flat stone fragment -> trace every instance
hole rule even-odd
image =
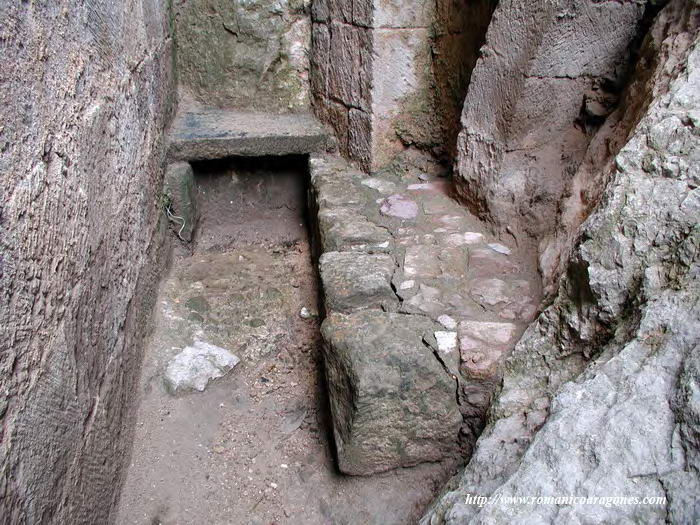
[[[459,322],[458,331],[460,351],[463,366],[471,377],[484,378],[492,377],[496,372],[497,366],[504,353],[510,348],[510,344],[517,331],[517,326],[512,323],[469,321]]]
[[[361,184],[370,188],[374,189],[382,194],[388,194],[393,193],[396,189],[396,184],[392,182],[377,178],[368,178],[361,181]]]
[[[320,258],[319,265],[322,284],[327,308],[331,311],[348,313],[358,309],[374,308],[395,309],[398,300],[391,286],[391,281],[395,267],[394,259],[387,255],[375,255],[359,253],[339,252],[326,252]]]
[[[434,333],[438,346],[438,350],[442,353],[449,353],[457,349],[457,333],[452,331],[437,331]]]
[[[231,156],[253,156],[303,154],[326,150],[328,138],[327,130],[310,114],[269,114],[245,112],[217,109],[206,109],[198,111],[184,112],[177,116],[172,128],[168,154],[172,160],[205,160],[223,158]]]
[[[431,278],[438,277],[441,272],[440,262],[438,258],[438,252],[433,245],[410,245],[405,252],[403,269],[405,276],[415,276],[425,278]]]
[[[504,255],[509,255],[511,254],[511,250],[507,247],[499,243],[489,243],[488,246],[489,248],[498,253],[500,253]]]
[[[222,377],[240,362],[239,358],[225,349],[202,341],[196,341],[192,346],[188,346],[175,356],[168,364],[164,377],[164,381],[167,391],[173,395],[190,391],[204,391],[210,381]]]
[[[449,330],[453,330],[457,327],[457,323],[453,318],[448,315],[442,315],[437,318],[437,321]]]
[[[415,202],[400,194],[396,194],[390,196],[383,200],[379,210],[383,215],[395,217],[403,219],[415,219],[418,213],[418,206]]]
[[[387,253],[391,251],[392,237],[387,230],[374,224],[356,210],[345,208],[333,208],[329,209],[322,209],[318,214],[318,225],[323,251],[351,251],[373,253]]]
[[[365,475],[429,461],[436,461],[455,451],[461,417],[455,397],[455,382],[424,342],[424,337],[433,335],[437,325],[423,317],[373,311],[363,311],[348,315],[333,314],[322,324],[327,379],[339,468],[344,474]]]
[[[420,283],[417,293],[409,299],[404,301],[401,308],[403,312],[426,314],[434,318],[440,315],[440,312],[445,311],[445,306],[442,302],[442,293],[440,289],[426,285]]]

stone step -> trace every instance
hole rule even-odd
[[[256,113],[216,109],[181,112],[176,118],[171,129],[168,155],[171,160],[193,161],[218,159],[233,156],[272,156],[294,154],[307,154],[326,150],[329,139],[328,130],[310,114],[274,114]]]

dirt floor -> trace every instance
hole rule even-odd
[[[304,306],[312,313],[318,312],[317,277],[312,263],[305,219],[306,168],[303,159],[286,158],[273,161],[231,161],[197,166],[198,202],[201,215],[193,251],[178,246],[171,269],[161,285],[155,318],[156,328],[144,358],[134,448],[118,511],[117,524],[413,524],[457,466],[453,463],[429,464],[365,478],[339,475],[334,463],[327,403],[324,393],[318,316],[303,318],[299,313]],[[163,386],[162,374],[170,359],[196,338],[225,348],[241,358],[241,363],[202,392],[172,397]]]

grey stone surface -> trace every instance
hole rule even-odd
[[[338,462],[341,471],[348,474],[365,475],[428,461],[436,461],[456,451],[461,418],[455,398],[456,382],[444,370],[429,348],[423,344],[424,335],[435,331],[436,325],[425,318],[368,310],[349,315],[333,314],[324,321],[322,328],[325,341],[325,360]]]
[[[129,449],[139,366],[163,256],[161,248],[167,230],[159,200],[163,177],[164,145],[162,131],[168,123],[174,97],[171,36],[168,31],[166,2],[129,0],[122,2],[1,2],[0,109],[0,204],[0,419],[2,427],[2,451],[0,455],[0,521],[4,523],[109,523]]]
[[[395,267],[394,259],[388,255],[378,255],[332,252],[326,252],[319,259],[319,269],[325,298],[326,308],[333,312],[349,313],[355,310],[370,308],[389,310],[395,310],[398,300],[391,286],[391,282]]]
[[[188,0],[173,2],[173,20],[177,52],[176,57],[181,99],[193,99],[201,104],[277,113],[309,109],[310,100],[309,73],[309,59],[311,40],[310,0],[260,0],[233,2],[226,0]]]
[[[357,209],[337,208],[332,210],[325,209],[319,212],[318,219],[321,239],[328,251],[353,251],[373,253],[388,253],[392,250],[393,242],[392,238],[388,231],[376,225],[357,213]]]
[[[697,504],[699,424],[697,398],[698,346],[700,342],[700,247],[698,177],[700,138],[695,124],[700,103],[700,49],[698,41],[698,3],[672,2],[663,10],[647,41],[656,54],[656,74],[646,76],[647,82],[668,84],[668,90],[649,89],[654,94],[629,139],[615,158],[616,170],[599,208],[584,224],[553,303],[530,326],[505,364],[502,390],[490,411],[489,422],[465,471],[459,475],[421,522],[427,524],[530,522],[541,523],[640,522],[695,523],[700,517]],[[663,498],[661,505],[519,505],[502,502],[482,507],[466,504],[466,494],[513,496],[553,496],[571,494],[583,497],[627,496]]]
[[[179,113],[171,128],[168,154],[171,159],[188,161],[217,159],[232,156],[255,156],[301,154],[324,151],[328,144],[328,135],[326,129],[311,115],[302,113],[277,115],[269,113],[255,113],[210,108]]]
[[[239,363],[240,359],[229,351],[225,349],[203,341],[195,341],[191,346],[187,346],[170,360],[163,376],[164,383],[168,392],[173,395],[195,391],[202,392],[210,382],[224,376]]]
[[[174,229],[180,239],[191,242],[196,227],[198,216],[196,207],[194,173],[190,164],[185,162],[178,162],[167,165],[163,186],[164,206],[169,217],[174,223]]]
[[[403,195],[396,194],[388,197],[384,200],[380,208],[380,212],[385,215],[395,217],[402,219],[415,219],[418,214],[418,207],[416,203]]]

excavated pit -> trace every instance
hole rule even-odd
[[[190,523],[415,523],[441,486],[457,467],[453,460],[394,471],[370,477],[348,477],[337,473],[321,360],[318,309],[318,286],[306,223],[308,165],[305,155],[273,158],[236,158],[194,164],[199,221],[191,250],[180,244],[174,251],[171,267],[161,284],[155,314],[155,329],[144,356],[138,394],[140,398],[133,450],[117,514],[117,523],[181,524]],[[163,373],[172,357],[197,339],[229,350],[242,360],[229,374],[209,384],[205,391],[171,396],[164,387]],[[303,307],[313,316],[300,316]]]

